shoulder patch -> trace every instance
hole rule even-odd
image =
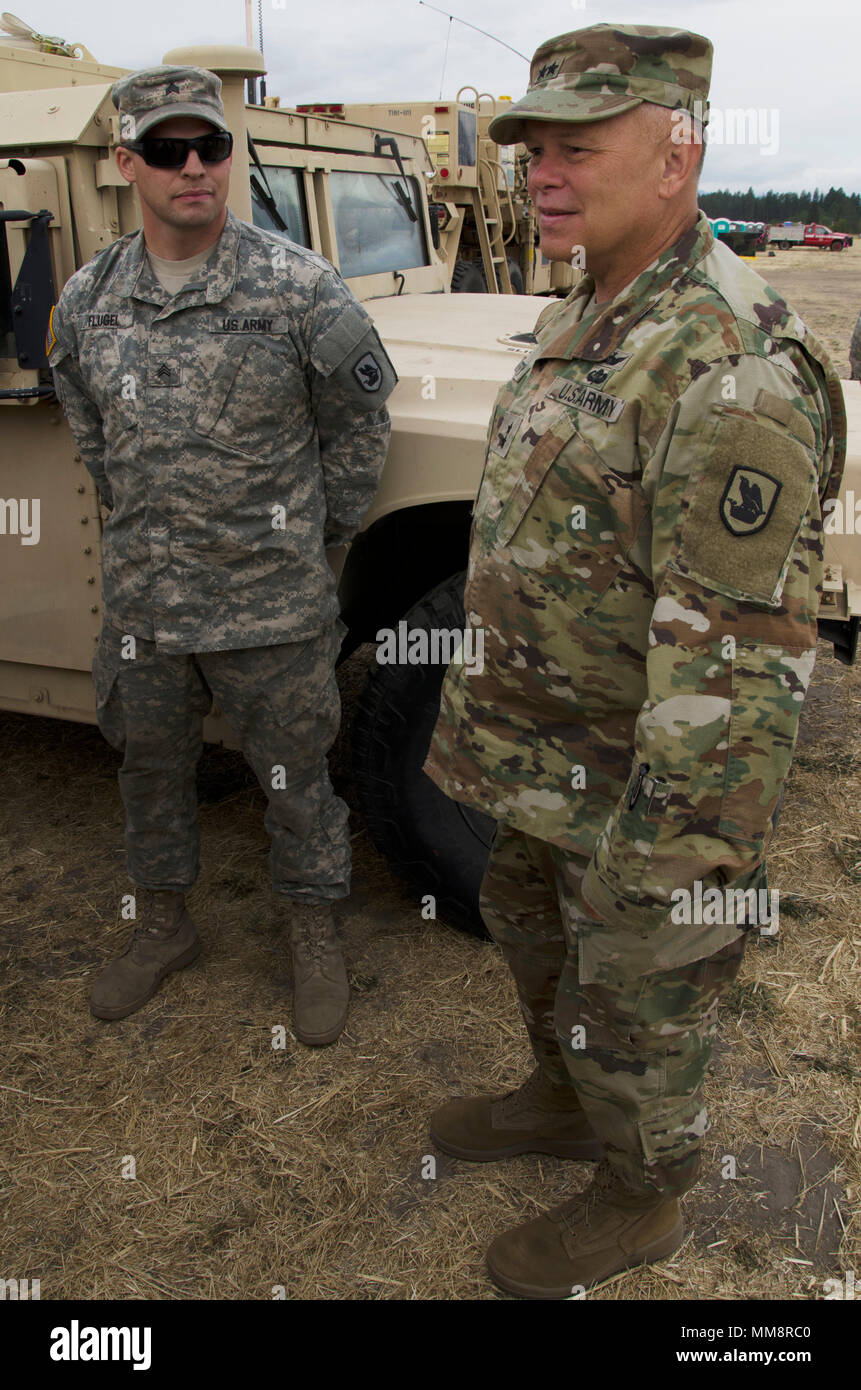
[[[368,351],[351,367],[354,376],[363,390],[369,393],[374,393],[379,390],[383,380],[383,371],[382,366],[373,352]]]
[[[722,521],[731,534],[739,536],[750,535],[762,530],[770,519],[783,484],[760,470],[744,466],[736,466],[732,471],[721,498],[719,512]]]

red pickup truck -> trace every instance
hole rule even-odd
[[[772,225],[769,229],[769,244],[775,244],[781,249],[791,249],[797,246],[814,247],[826,250],[840,251],[851,246],[853,239],[851,235],[834,232],[820,224],[785,223]]]

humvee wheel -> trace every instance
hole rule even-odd
[[[457,259],[452,272],[450,289],[452,293],[487,293],[487,286],[482,267],[480,262]]]
[[[478,910],[479,890],[495,827],[494,820],[446,797],[422,770],[439,709],[440,691],[445,670],[441,665],[373,665],[355,710],[352,739],[353,760],[357,795],[364,822],[374,844],[417,896],[434,895],[436,917],[451,925],[480,936],[488,936]],[[465,620],[463,603],[464,573],[459,573],[428,593],[406,615],[407,630],[463,629]]]
[[[511,281],[513,293],[522,294],[525,292],[525,285],[522,271],[519,264],[515,261],[509,258],[508,263],[509,274]]]

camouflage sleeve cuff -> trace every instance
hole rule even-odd
[[[735,921],[716,921],[674,920],[669,905],[651,908],[636,904],[609,889],[600,877],[592,860],[582,880],[582,895],[601,916],[600,923],[583,922],[578,925],[578,974],[582,984],[598,983],[614,987],[621,974],[630,979],[657,972],[677,970],[695,961],[710,957],[736,939],[746,928]]]
[[[642,932],[652,931],[662,926],[669,917],[669,905],[652,906],[637,902],[622,895],[620,891],[610,887],[601,877],[593,857],[585,873],[582,884],[583,897],[606,926]]]
[[[71,355],[64,353],[55,360],[52,353],[54,388],[82,459],[96,483],[103,498],[109,506],[113,505],[111,490],[104,471],[105,443],[101,417],[98,407],[84,392],[75,360]]]
[[[354,424],[347,438],[328,439],[320,450],[327,511],[324,535],[326,545],[343,544],[357,532],[376,492],[386,457],[391,428],[389,412],[384,408]],[[329,536],[338,536],[337,540],[328,540]]]

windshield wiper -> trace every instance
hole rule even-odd
[[[247,138],[248,149],[259,176],[259,180],[254,173],[250,175],[250,185],[275,223],[278,230],[289,234],[289,228],[279,212],[274,196],[269,185],[267,177],[260,161],[250,133],[248,133]]]
[[[378,157],[382,152],[384,147],[388,146],[397,165],[398,171],[409,189],[409,184],[403,165],[395,137],[384,137],[375,133],[374,152]],[[411,221],[418,222],[418,217],[408,191],[398,182],[393,182],[392,188],[395,195],[403,207]]]

